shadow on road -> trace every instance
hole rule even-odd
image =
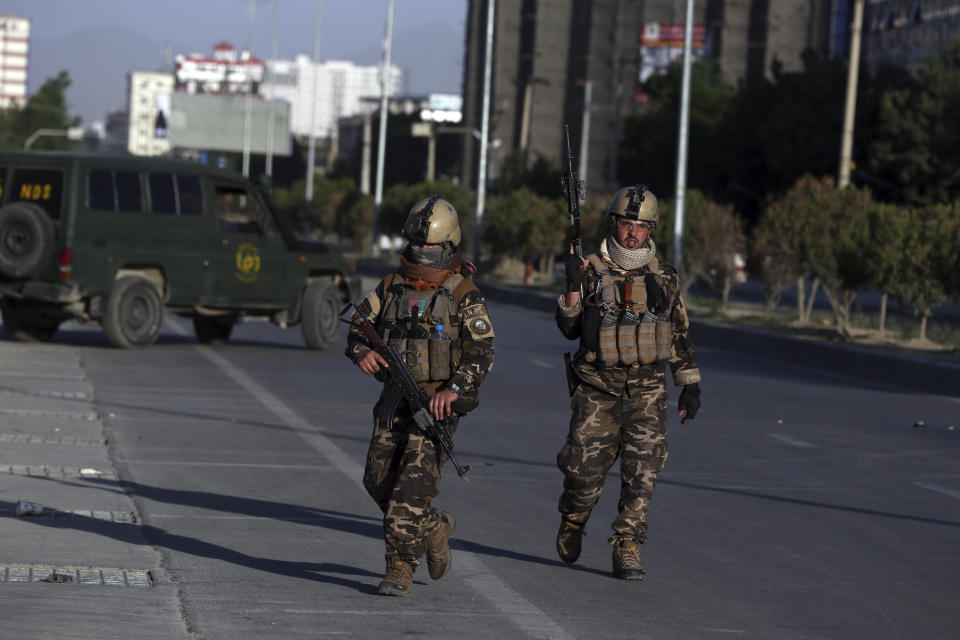
[[[851,506],[839,505],[807,500],[798,499],[760,493],[738,489],[727,488],[663,479],[658,479],[658,484],[669,485],[693,489],[725,493],[735,495],[811,507],[854,513],[932,524],[960,527],[960,521],[947,520],[882,511]]]

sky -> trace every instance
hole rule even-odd
[[[31,93],[61,70],[67,70],[73,82],[67,94],[69,114],[81,116],[85,125],[104,118],[107,112],[126,108],[126,72],[133,70],[161,70],[165,45],[173,55],[191,53],[212,55],[213,45],[224,39],[242,49],[250,39],[249,0],[1,0],[0,11],[31,19],[28,89]],[[406,72],[408,93],[460,93],[467,0],[395,0],[391,61]],[[320,0],[320,60],[347,60],[360,64],[379,64],[388,0]],[[298,54],[313,55],[317,0],[255,0],[251,50],[260,59],[270,58],[274,7],[277,12],[278,58],[291,59]]]

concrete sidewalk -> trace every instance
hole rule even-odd
[[[58,637],[137,638],[188,638],[179,619],[175,586],[165,581],[160,554],[145,542],[133,502],[116,480],[117,474],[110,462],[101,419],[94,407],[94,388],[83,371],[81,350],[58,345],[30,345],[0,340],[0,504],[0,599],[5,604],[0,636],[22,638]]]

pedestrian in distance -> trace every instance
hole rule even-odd
[[[374,425],[366,460],[363,485],[382,511],[386,556],[386,574],[377,591],[383,595],[404,596],[410,593],[414,572],[425,555],[431,579],[438,580],[448,573],[452,560],[448,542],[455,529],[454,515],[436,509],[431,502],[438,495],[442,469],[448,457],[440,445],[422,432],[415,418],[423,419],[388,375],[388,362],[359,328],[360,320],[368,320],[378,340],[396,350],[411,375],[410,386],[430,402],[424,409],[453,435],[462,416],[478,408],[478,387],[492,368],[494,353],[494,332],[483,296],[471,278],[477,270],[460,256],[461,231],[456,210],[448,201],[436,196],[418,202],[411,208],[402,230],[408,244],[402,252],[399,269],[383,278],[360,302],[352,320],[346,355],[366,374],[375,376],[385,384],[374,408]]]
[[[572,415],[566,441],[556,460],[565,478],[558,508],[562,516],[555,546],[563,562],[574,563],[580,556],[585,526],[601,494],[606,474],[619,456],[621,465],[621,485],[617,515],[612,524],[612,576],[628,580],[641,580],[646,573],[638,554],[647,534],[646,518],[657,475],[663,468],[668,455],[665,376],[668,362],[676,385],[683,387],[677,406],[683,423],[693,420],[700,407],[700,375],[688,329],[688,318],[679,291],[677,272],[673,267],[658,260],[651,233],[658,222],[657,198],[643,184],[618,190],[607,209],[608,233],[601,243],[599,253],[581,259],[571,251],[566,267],[567,291],[559,297],[556,321],[565,338],[579,341],[579,350],[566,360]]]

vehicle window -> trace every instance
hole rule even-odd
[[[258,220],[263,218],[258,209],[258,201],[244,189],[232,187],[216,186],[216,211],[220,230],[241,233],[261,233],[261,227]]]
[[[16,168],[13,173],[9,188],[10,192],[9,199],[31,201],[43,208],[52,219],[59,219],[62,200],[63,174],[60,170],[23,168]]]
[[[117,203],[119,211],[124,212],[139,212],[143,209],[142,204],[141,187],[138,173],[130,171],[115,171],[115,181],[117,193]]]
[[[90,171],[88,179],[88,197],[87,199],[89,208],[101,210],[114,211],[115,207],[113,183],[111,171],[99,169]]]
[[[155,213],[166,214],[176,214],[176,206],[172,174],[164,173],[151,173],[149,176],[149,183],[151,207],[151,211]]]
[[[179,197],[179,211],[181,215],[203,215],[203,204],[201,182],[199,177],[195,176],[178,174],[176,177],[177,188]]]

